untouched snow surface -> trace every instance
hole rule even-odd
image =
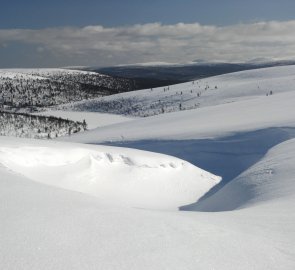
[[[87,146],[76,144],[65,144],[54,142],[38,142],[31,140],[15,140],[0,138],[0,164],[33,180],[47,184],[96,196],[105,201],[110,203],[142,208],[163,209],[173,209],[196,201],[222,179],[198,168],[187,162],[170,156],[130,149],[102,146]]]
[[[282,208],[282,211],[287,211],[286,207],[294,210],[295,204],[295,180],[294,175],[295,169],[294,165],[295,159],[295,139],[292,139],[273,147],[266,155],[263,159],[244,172],[234,179],[217,193],[199,203],[197,205],[188,207],[187,209],[206,211],[225,211],[253,206],[257,206],[274,202],[279,205],[287,204]],[[295,217],[295,212],[291,215]]]
[[[192,159],[197,166],[203,162],[210,168],[219,168],[228,176],[226,185],[196,202],[210,187],[215,185],[220,179],[180,159],[165,155],[123,148],[77,144],[66,142],[44,142],[11,138],[0,138],[0,218],[1,222],[0,249],[0,269],[48,270],[52,269],[153,270],[178,270],[215,269],[228,270],[295,269],[295,180],[295,131],[295,93],[294,88],[295,66],[237,73],[211,78],[210,88],[206,90],[208,99],[203,99],[202,108],[160,115],[107,126],[64,139],[77,142],[96,143],[107,142],[138,147],[145,146],[146,150],[163,151]],[[145,97],[147,103],[159,97],[152,95]],[[266,96],[265,91],[274,91],[274,95]],[[179,207],[184,211],[170,211]],[[218,88],[210,89],[217,82]],[[261,85],[265,86],[260,93]]]
[[[235,270],[240,269],[276,269],[293,270],[295,265],[294,198],[294,186],[295,140],[276,146],[257,167],[255,166],[245,174],[251,176],[247,190],[251,187],[251,203],[239,204],[243,209],[218,213],[153,211],[109,206],[104,204],[96,197],[40,184],[13,172],[0,167],[0,208],[1,230],[0,261],[0,269],[21,269],[25,270],[54,269],[104,269],[108,270],[151,269],[155,270],[170,269],[174,270],[217,269]],[[214,204],[221,204],[220,209],[228,209],[223,205],[224,198],[219,198]],[[231,193],[237,186],[231,185]],[[270,174],[266,170],[274,170]],[[265,164],[265,170],[261,170]]]
[[[97,143],[105,141],[140,140],[163,139],[161,140],[177,139],[175,140],[186,139],[214,138],[238,132],[249,131],[265,128],[274,127],[295,126],[295,111],[294,107],[295,97],[295,91],[265,97],[259,97],[249,100],[243,100],[238,102],[223,104],[197,109],[166,114],[150,117],[110,126],[75,135],[70,138],[63,138],[66,140],[88,143]]]

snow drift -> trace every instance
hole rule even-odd
[[[0,166],[0,212],[1,228],[0,269],[47,270],[81,269],[94,270],[98,269],[119,270],[137,269],[142,270],[182,269],[191,270],[199,269],[242,270],[281,269],[294,270],[294,243],[295,239],[294,222],[295,218],[294,203],[294,186],[295,139],[273,149],[263,162],[272,161],[267,168],[273,170],[272,174],[264,173],[265,185],[260,177],[260,166],[252,169],[259,173],[256,178],[251,172],[253,180],[247,181],[250,185],[256,179],[256,187],[252,203],[243,208],[233,211],[209,213],[205,212],[173,211],[144,211],[138,209],[104,205],[97,197],[49,186],[31,181]],[[18,141],[13,145],[7,141],[8,148],[24,146],[25,140],[13,139]],[[6,143],[1,139],[1,148]],[[238,186],[231,186],[232,192]],[[45,143],[39,147],[47,147]],[[216,203],[222,203],[219,199]]]
[[[216,193],[210,197],[193,205],[186,207],[187,210],[206,211],[226,211],[260,205],[280,202],[281,204],[286,203],[291,209],[294,204],[295,184],[294,186],[295,138],[284,142],[270,149],[268,153],[259,161],[230,182]]]
[[[183,205],[195,202],[213,186],[219,182],[220,178],[196,167],[189,163],[174,157],[148,152],[121,148],[102,146],[87,146],[76,144],[52,143],[25,140],[25,146],[22,140],[11,143],[8,139],[0,138],[0,162],[6,167],[33,180],[47,184],[96,196],[105,201],[128,206],[156,209],[174,209]]]

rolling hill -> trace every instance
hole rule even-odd
[[[1,226],[0,269],[111,269],[176,269],[233,269],[277,269],[292,270],[295,266],[294,258],[295,184],[294,180],[295,144],[295,70],[293,66],[238,72],[173,86],[127,93],[66,105],[64,109],[75,109],[75,113],[59,110],[58,115],[64,114],[77,119],[90,111],[106,111],[118,114],[147,116],[125,121],[124,117],[100,126],[92,123],[94,129],[78,134],[49,141],[44,141],[0,136],[0,210]],[[159,100],[166,106],[164,112],[158,111],[163,107],[154,104]],[[112,110],[101,106],[105,101]],[[139,113],[142,106],[144,114]]]
[[[46,106],[49,106],[98,97],[132,89],[132,81],[125,79],[112,77],[92,72],[80,71],[61,69],[0,69],[0,108],[11,111],[22,110],[33,111]]]

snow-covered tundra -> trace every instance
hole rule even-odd
[[[213,89],[201,108],[164,114],[108,125],[69,137],[64,137],[62,142],[8,138],[0,137],[0,269],[7,269],[192,269],[295,269],[295,178],[295,117],[294,66],[237,73],[211,78],[218,87],[219,94]],[[253,85],[272,84],[270,73],[274,78],[277,90],[271,95],[250,93],[243,82],[252,81]],[[176,157],[119,147],[92,145],[106,142],[116,145],[138,148],[172,154]],[[210,168],[209,173],[197,167]],[[220,178],[210,173],[225,177],[219,184]],[[192,160],[190,164],[182,159]]]

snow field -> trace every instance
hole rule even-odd
[[[152,269],[161,270],[166,268],[174,270],[181,269],[224,269],[228,270],[269,269],[274,270],[279,269],[292,270],[294,266],[294,194],[293,168],[288,162],[294,162],[294,140],[274,147],[262,163],[275,158],[278,167],[282,167],[281,173],[266,174],[267,182],[283,186],[292,191],[286,196],[281,195],[274,187],[267,203],[262,203],[257,200],[242,209],[217,213],[193,212],[153,211],[106,205],[97,197],[45,185],[38,183],[6,169],[0,166],[0,208],[1,228],[0,265],[2,269],[22,269],[27,270],[48,269],[82,269],[93,270],[98,268],[112,270],[134,268],[144,270]],[[256,195],[263,194],[266,186],[262,184]],[[254,177],[256,169],[261,170],[254,166],[251,170]],[[23,139],[21,144],[27,145]]]
[[[107,141],[120,141],[153,140],[170,140],[172,139],[181,140],[208,138],[215,138],[239,132],[251,131],[271,127],[295,127],[295,112],[294,107],[295,95],[295,91],[292,91],[267,97],[259,97],[249,100],[242,100],[238,102],[223,104],[191,110],[159,115],[104,127],[69,137],[60,138],[61,140],[88,143],[99,143]]]
[[[29,140],[0,137],[0,216],[1,224],[0,269],[57,269],[90,269],[123,270],[127,269],[154,270],[204,269],[245,270],[278,269],[291,270],[295,269],[295,232],[294,227],[295,207],[295,139],[290,139],[294,133],[295,120],[294,100],[294,67],[268,69],[227,75],[228,80],[221,76],[209,79],[221,81],[217,89],[209,87],[201,96],[216,93],[203,102],[204,108],[161,115],[108,126],[63,139],[89,143],[132,141],[139,144],[146,140],[171,140],[170,148],[174,140],[201,140],[206,140],[206,145],[196,153],[209,163],[210,155],[231,156],[227,160],[253,155],[254,164],[241,166],[243,172],[237,171],[233,179],[213,195],[195,203],[198,198],[221,179],[179,159],[164,155],[124,148]],[[181,208],[188,211],[151,211],[146,209],[173,210],[185,204],[191,204]],[[214,148],[209,139],[215,139],[220,148]],[[234,134],[250,131],[254,134],[239,136]],[[274,95],[266,96],[264,92],[274,89]],[[252,137],[250,151],[245,151],[249,142]],[[266,87],[258,94],[262,82]],[[233,137],[223,140],[219,138],[229,135]],[[147,103],[154,97],[150,93]],[[241,164],[247,159],[243,157]]]

